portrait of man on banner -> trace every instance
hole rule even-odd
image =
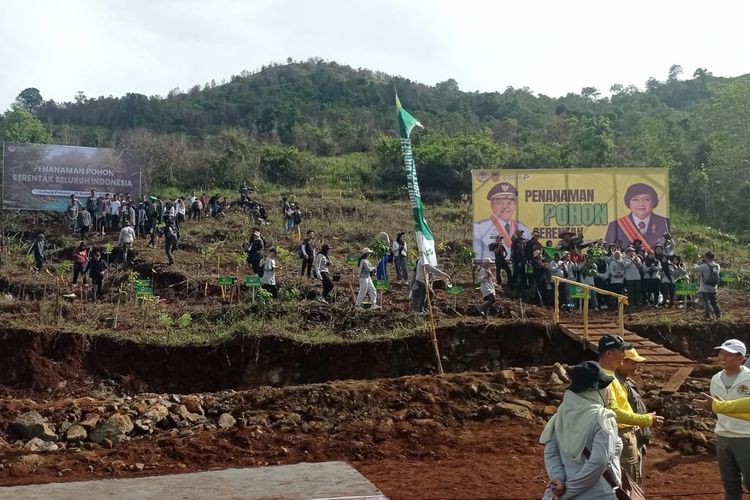
[[[668,218],[656,214],[652,211],[658,206],[659,200],[656,190],[650,184],[640,183],[634,183],[628,187],[624,197],[625,205],[631,210],[629,214],[609,223],[605,238],[606,243],[622,242],[626,246],[630,244],[635,240],[641,240],[643,248],[647,251],[651,251],[664,234],[670,232],[670,222]]]
[[[507,255],[510,255],[511,239],[519,230],[527,240],[530,236],[530,230],[522,223],[516,220],[516,211],[518,191],[513,185],[507,182],[501,182],[492,187],[486,195],[489,202],[492,215],[488,218],[480,220],[474,223],[473,233],[474,237],[473,248],[475,260],[489,258],[494,261],[495,254],[489,248],[489,244],[495,241],[498,235],[507,251]]]

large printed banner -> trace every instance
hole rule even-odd
[[[138,199],[141,194],[140,180],[142,163],[140,155],[133,151],[118,151],[111,149],[54,145],[5,143],[3,150],[3,208],[33,210],[65,210],[72,193],[81,198],[87,198],[94,189],[96,196],[102,196],[106,193],[129,193],[132,199]]]
[[[621,242],[624,248],[637,239],[641,240],[645,248],[651,249],[669,230],[668,170],[661,168],[587,168],[582,169],[498,170],[472,170],[473,211],[473,249],[477,259],[490,258],[494,260],[495,254],[489,250],[489,243],[501,241],[509,252],[513,235],[518,233],[529,239],[534,231],[539,231],[542,246],[549,239],[555,244],[567,233],[582,235],[585,240],[604,240],[609,243]]]

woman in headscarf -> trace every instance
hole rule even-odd
[[[591,500],[617,499],[615,489],[621,484],[620,459],[622,443],[618,435],[615,413],[604,406],[609,399],[607,388],[614,378],[604,373],[597,362],[587,361],[575,366],[571,372],[571,382],[556,413],[548,422],[539,440],[544,446],[545,465],[550,481],[543,499],[556,499],[565,500],[577,498]]]

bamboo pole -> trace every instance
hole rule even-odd
[[[590,297],[587,293],[583,300],[583,317],[584,345],[584,349],[586,348],[586,344],[588,340],[589,306],[589,301]]]
[[[559,281],[554,279],[553,279],[554,285],[554,299],[553,322],[555,323],[559,323]]]
[[[624,336],[624,302],[627,302],[623,297],[618,300],[618,320],[619,332],[621,336]]]
[[[427,271],[423,265],[424,282],[426,299],[429,313],[431,340],[433,345],[436,361],[438,371],[439,375],[444,373],[440,357],[439,347],[437,342],[433,312],[430,294],[430,290],[431,288]]]

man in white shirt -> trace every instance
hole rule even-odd
[[[114,198],[110,204],[110,211],[108,215],[109,229],[113,230],[117,230],[119,223],[121,202],[116,194]]]
[[[717,457],[721,476],[724,486],[726,500],[742,500],[742,484],[750,490],[750,421],[719,414],[715,430],[717,438]],[[733,400],[750,396],[750,369],[743,366],[746,354],[746,345],[737,339],[729,339],[717,348],[719,364],[723,369],[711,378],[710,393],[714,399]]]
[[[123,262],[127,264],[128,260],[128,255],[132,249],[136,237],[135,232],[131,225],[130,226],[130,222],[127,218],[124,223],[124,226],[120,232],[119,239],[119,243],[122,248],[123,254]]]

